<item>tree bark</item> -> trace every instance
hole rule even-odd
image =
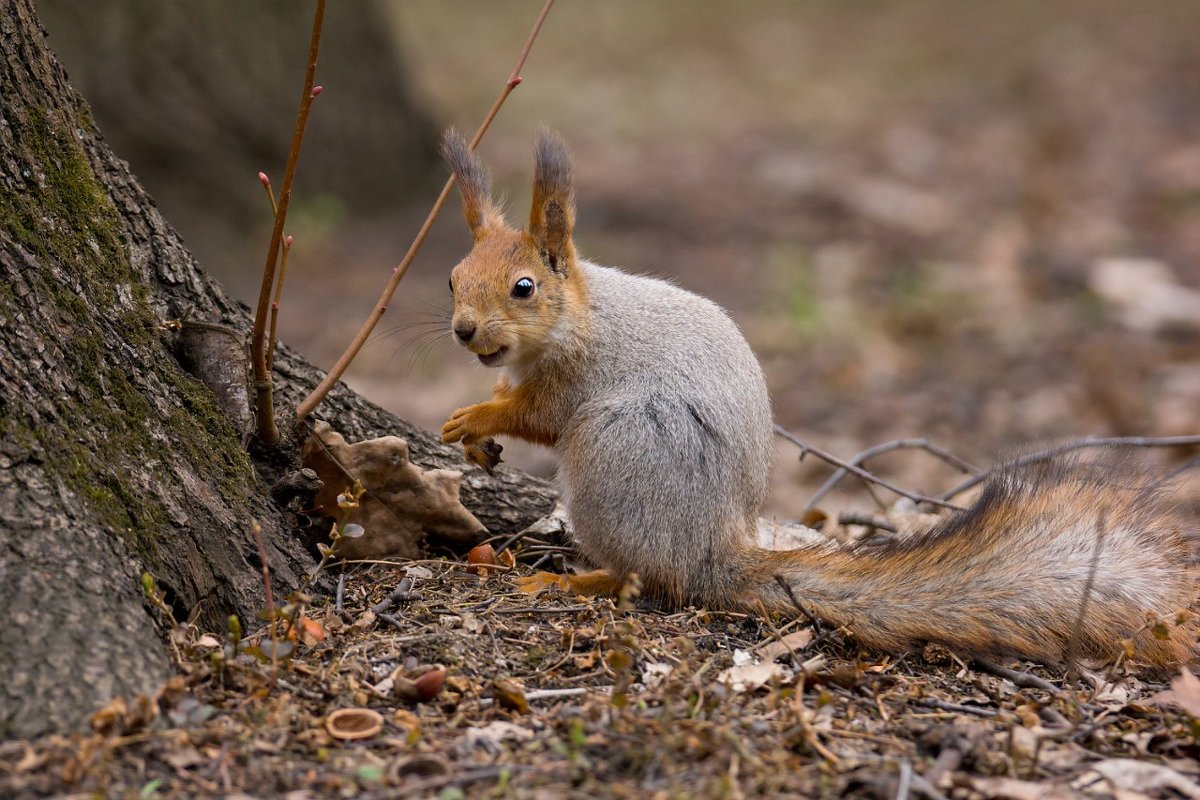
[[[166,589],[178,619],[193,617],[204,629],[221,630],[229,613],[250,624],[265,603],[252,524],[261,523],[276,592],[286,595],[313,563],[286,528],[234,425],[220,410],[212,394],[175,360],[163,322],[184,317],[249,330],[248,309],[232,301],[202,272],[124,164],[109,150],[49,49],[31,0],[0,0],[0,409],[0,676],[0,739],[78,727],[111,696],[152,692],[172,671],[165,646],[138,584],[147,570]],[[548,511],[555,499],[547,483],[502,469],[494,479],[473,470],[464,482],[464,503],[494,532],[520,529]],[[339,385],[320,413],[350,439],[387,434],[406,436],[416,464],[467,469],[457,453]],[[278,398],[293,404],[317,382],[320,373],[286,348],[277,356]]]

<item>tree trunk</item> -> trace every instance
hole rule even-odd
[[[121,161],[108,149],[46,43],[31,0],[0,0],[0,386],[0,673],[0,739],[77,727],[111,696],[151,692],[171,673],[170,660],[138,583],[146,570],[167,590],[177,617],[217,631],[234,612],[250,623],[264,604],[253,522],[260,522],[276,591],[285,595],[313,563],[284,525],[236,430],[205,387],[183,370],[172,354],[162,322],[183,317],[249,330],[248,310],[232,301],[202,272]],[[555,498],[546,483],[502,469],[494,479],[473,471],[464,482],[464,502],[493,532],[520,529],[547,511]],[[406,436],[416,464],[466,469],[457,453],[339,386],[320,413],[350,439],[386,434]],[[317,382],[319,372],[285,349],[276,358],[281,401],[293,404]]]
[[[271,212],[255,175],[263,169],[279,183],[292,131],[311,28],[312,3],[227,0],[181,3],[158,0],[105,0],[102,6],[76,0],[36,0],[55,52],[67,68],[72,85],[85,97],[110,146],[126,160],[205,267],[220,276],[240,275],[261,258],[258,240]],[[350,8],[331,8],[324,23],[318,81],[327,87],[309,122],[293,207],[331,220],[346,212],[356,217],[419,202],[438,189],[445,175],[436,153],[437,130],[410,90],[396,41],[375,2],[360,0]]]

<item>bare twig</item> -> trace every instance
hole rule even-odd
[[[376,325],[383,315],[399,283],[404,276],[423,243],[446,201],[453,187],[455,179],[452,175],[445,184],[426,219],[400,263],[393,270],[390,278],[378,301],[354,339],[323,380],[297,407],[296,416],[298,420],[303,420],[310,414],[338,381],[369,338]],[[513,69],[497,98],[469,143],[470,150],[474,151],[509,94],[522,82],[520,72],[547,15],[555,0],[547,0],[535,22]]]
[[[255,394],[256,436],[261,446],[273,446],[278,442],[279,432],[274,418],[273,389],[268,362],[265,338],[271,294],[275,279],[284,226],[297,164],[310,109],[317,92],[313,85],[322,29],[326,0],[317,0],[313,24],[303,90],[280,191],[279,201],[263,271],[263,277],[254,320],[251,344]]]
[[[902,449],[921,449],[964,473],[976,473],[980,470],[963,459],[924,438],[911,438],[895,440],[871,447],[855,455],[848,463],[857,466],[862,466],[870,459],[880,455]],[[844,468],[839,468],[815,492],[804,507],[802,513],[810,510],[850,472]]]
[[[282,291],[286,276],[287,260],[294,240],[292,236],[285,234],[282,243],[282,250],[279,261],[279,270],[278,277],[275,282],[274,295],[271,303],[269,333],[269,339],[267,349],[267,370],[268,374],[272,373],[276,348],[278,316],[280,308]],[[269,178],[264,172],[259,172],[258,177],[264,187],[270,203],[273,217],[278,216],[279,210]]]
[[[526,700],[531,701],[546,699],[554,699],[565,697],[577,696],[586,694],[590,691],[600,691],[602,687],[580,687],[578,688],[567,688],[553,689],[533,690],[525,693]]]
[[[959,484],[941,495],[941,500],[948,500],[976,486],[999,471],[1017,468],[1045,461],[1066,453],[1087,448],[1114,447],[1179,447],[1200,445],[1200,434],[1186,436],[1156,437],[1089,437],[1079,440],[1063,443],[995,466]]]
[[[947,800],[946,796],[932,785],[927,779],[917,773],[913,773],[911,777],[913,789],[931,800]]]
[[[809,611],[799,600],[796,596],[791,586],[781,574],[777,574],[773,577],[789,598],[794,607],[806,618],[813,627],[814,631],[820,631],[821,627],[819,619]]]
[[[984,727],[965,726],[957,728],[948,742],[944,743],[939,754],[925,774],[924,778],[930,786],[935,788],[942,783],[944,778],[956,771],[962,763],[965,755],[973,751],[978,741],[988,734]]]
[[[1040,677],[1024,671],[1009,668],[982,658],[975,658],[974,663],[981,670],[1006,679],[1018,686],[1024,688],[1035,688],[1057,695],[1061,690],[1053,684]]]
[[[773,617],[767,610],[764,604],[760,601],[757,605],[759,610],[760,617],[768,625],[775,640],[786,648],[793,664],[798,666],[803,662],[797,651],[790,642],[785,639],[780,627],[775,624]],[[761,645],[755,648],[758,650],[766,645]]]
[[[910,790],[912,783],[913,774],[911,762],[907,759],[899,759],[897,763],[898,770],[897,787],[895,796],[895,800],[908,800]]]
[[[336,592],[335,611],[339,616],[343,613],[346,578],[346,573],[342,572],[339,576]]]
[[[268,612],[268,633],[272,643],[271,652],[271,683],[273,687],[277,677],[277,657],[276,632],[275,628],[276,616],[271,585],[269,567],[266,550],[262,538],[261,525],[256,521],[252,521],[252,531],[260,559],[266,600]]]
[[[275,285],[274,295],[271,305],[269,331],[269,338],[267,352],[267,370],[269,374],[273,371],[274,360],[276,348],[278,319],[281,302],[281,297],[286,274],[288,256],[293,243],[292,235],[286,235],[283,241],[279,267],[279,273]]]
[[[896,533],[898,529],[895,525],[884,519],[868,513],[850,512],[842,512],[838,517],[839,524],[844,525],[860,525],[871,528]]]
[[[483,781],[490,781],[496,779],[504,773],[515,774],[528,771],[530,768],[523,765],[513,764],[501,764],[475,768],[461,769],[440,775],[408,781],[396,790],[392,797],[433,796],[440,790],[450,787],[466,786]]]
[[[776,434],[799,447],[803,454],[811,453],[818,458],[857,476],[866,481],[877,484],[896,494],[916,502],[923,502],[936,506],[956,510],[963,510],[958,506],[943,499],[930,497],[906,490],[887,481],[869,472],[854,464],[845,461],[806,443],[779,425],[774,425]]]
[[[782,575],[776,573],[774,577],[776,581],[784,590],[793,605],[811,625],[815,634],[813,638],[802,648],[801,652],[814,649],[842,629],[844,626],[831,625],[827,626],[823,625],[821,619],[807,609],[796,596],[793,589]]]
[[[412,599],[411,591],[413,587],[413,580],[406,575],[389,594],[383,600],[371,607],[371,611],[377,615],[379,615],[388,610],[398,601]]]
[[[1078,613],[1067,644],[1065,659],[1067,666],[1067,678],[1068,684],[1073,684],[1077,677],[1075,658],[1079,637],[1090,601],[1102,551],[1108,528],[1108,522],[1106,514],[1102,511],[1097,521],[1096,538],[1088,574],[1084,585]]]
[[[1200,467],[1200,457],[1193,457],[1188,460],[1174,469],[1160,480],[1168,483],[1180,475],[1193,469]]]
[[[583,611],[591,610],[592,606],[582,605],[574,606],[521,607],[515,608],[506,608],[489,610],[491,614],[503,615],[512,614],[542,614],[575,613]]]
[[[393,615],[385,613],[377,613],[377,618],[387,623],[402,633],[407,632],[407,628],[398,618]]]
[[[943,701],[936,698],[928,697],[917,698],[914,702],[919,705],[939,710],[957,713],[963,713],[990,718],[998,716],[998,712],[994,710]]]

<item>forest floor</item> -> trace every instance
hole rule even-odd
[[[749,17],[744,4],[720,0],[697,15],[685,4],[628,4],[560,4],[482,153],[519,201],[529,178],[529,143],[540,120],[563,130],[576,155],[580,249],[599,261],[671,278],[728,306],[764,363],[779,423],[841,457],[902,437],[926,437],[978,464],[1049,438],[1200,433],[1200,68],[1194,39],[1200,5],[1146,7],[1114,2],[963,4],[947,0],[859,7],[762,2]],[[508,574],[483,579],[454,559],[407,566],[412,588],[386,612],[370,612],[404,580],[406,567],[362,565],[347,570],[342,610],[329,595],[313,597],[299,642],[275,667],[229,645],[229,632],[184,630],[177,638],[181,676],[157,698],[110,708],[93,734],[0,744],[0,796],[157,797],[711,797],[1200,798],[1200,723],[1161,693],[1200,713],[1197,686],[1136,672],[1005,663],[1008,673],[935,647],[904,654],[861,652],[838,632],[810,634],[797,624],[692,610],[671,615],[612,601],[517,593]],[[402,288],[393,316],[355,364],[350,384],[400,415],[435,429],[450,410],[485,394],[492,375],[468,368],[445,334],[446,270],[467,248],[460,220],[448,212]],[[298,230],[282,336],[319,364],[333,363],[416,227],[390,213],[381,221],[346,221],[332,234]],[[395,4],[411,69],[435,116],[466,126],[490,101],[529,20],[431,0]],[[797,516],[829,468],[781,441],[768,515]],[[871,462],[885,478],[932,493],[953,484],[955,469],[912,451]],[[327,726],[331,711],[366,707],[381,715],[381,730],[360,740],[336,740]],[[409,703],[397,688],[435,663],[447,667],[444,687],[430,702]],[[847,482],[821,504],[831,514],[871,506],[860,486]],[[1151,469],[1163,475],[1197,453],[1156,450]],[[545,454],[511,448],[524,467],[551,470]],[[1181,482],[1180,500],[1200,510],[1200,479]]]
[[[1200,797],[1200,722],[1200,710],[1200,683],[1124,668],[1098,670],[1081,663],[1069,678],[1062,667],[966,660],[939,646],[893,655],[860,651],[837,630],[813,630],[805,623],[691,609],[670,614],[622,601],[518,592],[504,569],[483,575],[463,562],[439,560],[402,565],[348,565],[340,595],[308,598],[301,621],[271,643],[262,633],[233,644],[230,632],[203,633],[181,624],[172,636],[181,673],[155,697],[119,700],[93,716],[93,734],[0,743],[0,796],[7,798],[327,797],[732,798],[755,796],[910,798],[1091,798]],[[522,549],[524,558],[544,557],[554,545]]]

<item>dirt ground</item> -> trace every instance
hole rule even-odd
[[[272,644],[260,638],[235,646],[228,631],[207,636],[181,625],[174,636],[182,675],[155,697],[114,704],[96,716],[94,735],[0,744],[0,794],[6,797],[309,797],[734,798],[754,796],[907,798],[1125,798],[1198,796],[1200,722],[1153,697],[1162,685],[1138,675],[1081,669],[1075,683],[1063,683],[1061,670],[980,664],[933,646],[897,657],[859,652],[832,630],[816,634],[794,622],[780,626],[741,615],[690,610],[670,615],[607,600],[516,594],[505,576],[482,578],[461,565],[433,562],[402,567],[352,566],[346,570],[342,605],[324,596],[297,627],[295,649],[273,667],[266,659]],[[413,702],[435,664],[447,670],[439,693],[427,702]]]
[[[980,465],[1049,440],[1086,436],[1200,433],[1200,4],[1078,0],[971,5],[948,0],[845,4],[633,2],[561,3],[553,13],[514,93],[482,148],[518,220],[528,199],[531,140],[539,122],[561,129],[576,154],[580,250],[597,261],[671,278],[728,306],[767,368],[777,421],[803,439],[845,457],[890,439],[923,436]],[[343,606],[316,592],[301,641],[274,669],[230,644],[229,632],[182,629],[176,635],[182,678],[156,699],[110,711],[94,735],[0,744],[0,796],[146,797],[841,797],[1200,797],[1200,722],[1163,698],[1173,676],[1082,668],[1077,676],[1033,664],[982,665],[937,648],[904,654],[862,653],[836,632],[801,633],[801,625],[691,610],[673,615],[608,601],[517,594],[506,574],[483,581],[453,559],[408,567],[412,588],[383,613],[368,612],[402,582],[403,567],[348,566]],[[374,400],[431,428],[456,406],[484,396],[494,375],[470,365],[445,334],[446,272],[468,245],[460,219],[448,212],[413,269],[381,332],[357,361],[348,382]],[[281,336],[319,364],[331,364],[360,322],[424,213],[412,208],[359,220],[310,218],[311,228],[298,230]],[[469,129],[492,100],[540,3],[405,1],[392,4],[392,20],[419,92],[437,119]],[[795,518],[830,469],[781,440],[768,515]],[[872,460],[881,476],[931,495],[955,484],[956,470],[917,450]],[[379,733],[346,743],[329,735],[327,715],[336,708],[372,708],[383,717]],[[433,663],[447,667],[445,687],[430,703],[407,703],[395,688]],[[860,484],[846,482],[820,504],[829,513],[872,507]],[[751,661],[766,663],[764,685],[737,690],[718,677]],[[1197,455],[1195,448],[1148,453],[1150,468],[1164,474]],[[515,463],[543,473],[553,470],[547,453],[504,444]],[[561,554],[553,541],[519,550],[522,565]],[[1200,510],[1200,478],[1181,476],[1179,498]],[[248,293],[256,278],[229,274],[227,283]],[[783,638],[777,658],[760,651]],[[1175,699],[1200,693],[1181,684]]]

